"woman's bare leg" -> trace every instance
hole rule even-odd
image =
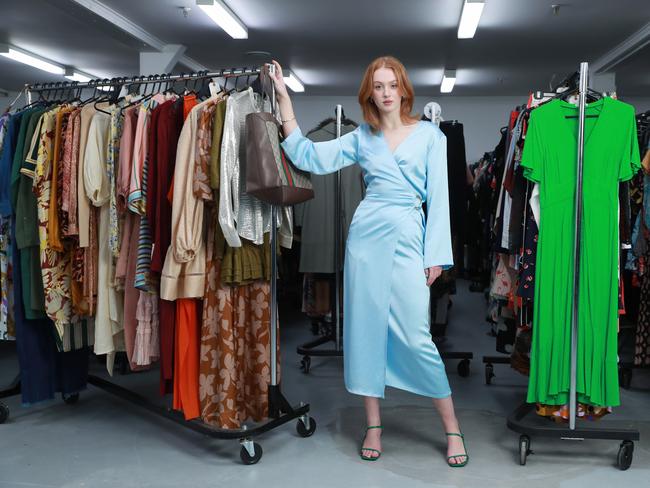
[[[367,426],[377,426],[381,425],[381,421],[379,399],[375,397],[364,397],[364,402],[367,422]],[[362,447],[375,449],[381,452],[381,440],[380,438],[382,429],[369,429]],[[364,449],[362,451],[362,455],[366,457],[378,457],[379,453]]]
[[[445,433],[461,433],[459,425],[455,413],[452,399],[450,395],[449,397],[438,399],[433,398],[433,402],[440,415],[443,425]],[[447,436],[448,447],[447,456],[450,456],[461,455],[448,461],[452,464],[465,462],[466,458],[462,439],[457,436]]]

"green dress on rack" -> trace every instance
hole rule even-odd
[[[620,404],[617,365],[619,222],[618,196],[619,182],[631,179],[640,167],[634,107],[609,97],[587,105],[585,121],[583,171],[583,212],[581,234],[578,310],[577,365],[577,401],[595,406],[616,406]],[[578,107],[559,99],[537,108],[531,114],[521,162],[527,178],[540,184],[541,213],[538,246],[530,377],[527,400],[550,405],[566,405],[569,401],[571,358],[570,353],[574,266],[574,202],[576,183],[578,123]]]

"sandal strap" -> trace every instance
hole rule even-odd
[[[464,438],[464,435],[461,433],[445,433],[446,436],[457,436],[463,438]]]
[[[366,431],[370,429],[383,429],[383,426],[379,425],[375,426],[368,426],[366,429]]]

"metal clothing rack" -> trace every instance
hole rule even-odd
[[[213,427],[198,420],[186,421],[180,412],[158,405],[134,392],[101,377],[88,375],[88,383],[159,416],[175,422],[185,427],[211,437],[221,439],[240,439],[240,458],[244,464],[255,464],[261,459],[263,452],[261,447],[253,438],[298,418],[296,426],[298,434],[303,437],[309,437],[315,432],[316,422],[308,413],[311,406],[302,402],[292,407],[282,393],[277,378],[277,253],[272,251],[271,304],[271,344],[270,348],[271,362],[271,383],[269,387],[269,420],[249,429],[245,424],[241,429],[222,429]],[[234,68],[217,71],[175,75],[169,74],[146,77],[116,78],[109,80],[94,80],[84,83],[61,83],[41,85],[25,85],[29,104],[31,101],[31,92],[38,92],[60,90],[73,90],[103,86],[111,86],[114,90],[125,85],[136,84],[156,84],[174,81],[204,80],[208,78],[232,78],[256,76],[262,73],[263,67]],[[0,399],[16,395],[21,393],[20,377],[17,377],[7,389],[0,391]],[[0,425],[9,417],[9,408],[0,402]],[[277,241],[277,227],[271,224],[271,249],[275,250]],[[76,403],[80,395],[63,396],[66,403]],[[275,90],[272,84],[271,103],[273,113],[275,106]],[[272,222],[277,222],[277,207],[272,205]],[[274,66],[270,64],[269,69],[273,72]]]
[[[341,170],[336,171],[336,181],[334,197],[335,201],[334,225],[335,231],[334,260],[335,273],[334,296],[333,300],[334,310],[333,330],[317,339],[301,345],[297,347],[297,353],[303,356],[301,360],[301,369],[306,374],[310,373],[311,363],[311,356],[320,357],[343,357],[343,351],[341,339],[340,302],[341,280],[341,250],[343,244],[342,240],[341,203]],[[340,139],[343,114],[342,105],[338,104],[336,107],[336,138]],[[334,342],[334,349],[317,349],[318,347],[330,342]]]
[[[520,464],[525,466],[528,455],[532,453],[530,448],[532,435],[576,441],[588,439],[621,440],[617,458],[617,467],[621,470],[627,470],[632,462],[634,447],[633,441],[641,439],[638,429],[576,428],[577,400],[576,382],[577,372],[577,349],[579,284],[582,213],[583,205],[582,199],[583,177],[585,111],[588,88],[588,63],[582,62],[580,66],[579,93],[579,117],[577,155],[577,174],[575,204],[574,235],[575,243],[573,254],[574,260],[573,305],[572,311],[570,353],[571,357],[569,426],[559,425],[550,425],[546,420],[536,416],[534,404],[524,403],[508,416],[507,423],[508,428],[521,434],[519,444]]]

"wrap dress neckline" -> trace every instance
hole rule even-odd
[[[392,151],[388,142],[385,137],[384,132],[380,130],[377,135],[381,139],[385,146],[388,152],[395,158],[397,153],[402,146],[406,143],[421,126],[423,122],[419,121],[414,124],[414,126],[406,136],[399,142]]]

